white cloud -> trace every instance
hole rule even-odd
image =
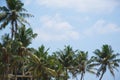
[[[79,39],[79,34],[74,28],[71,24],[66,21],[62,20],[60,16],[58,15],[54,15],[56,16],[45,16],[41,17],[41,21],[42,27],[34,29],[36,30],[34,31],[38,33],[38,38],[36,39],[47,41],[52,41],[50,40],[55,41],[59,41],[63,40],[61,41],[65,40],[63,41],[68,40],[75,40]]]
[[[55,8],[67,8],[74,9],[78,11],[84,12],[93,11],[97,12],[104,11],[108,11],[106,12],[112,11],[118,4],[119,6],[119,1],[115,0],[37,0],[37,4],[38,3],[43,6]]]
[[[33,1],[34,0],[24,0],[24,4],[26,5],[30,5]]]
[[[93,26],[89,28],[84,31],[83,30],[84,35],[88,36],[99,35],[107,34],[120,31],[120,26],[119,28],[116,24],[110,23],[108,23],[104,20],[98,20]]]

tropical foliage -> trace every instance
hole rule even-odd
[[[18,26],[19,27],[22,25],[24,25],[24,23],[30,24],[23,18],[28,17],[32,17],[32,15],[27,13],[23,13],[27,11],[27,10],[23,8],[23,4],[24,5],[20,0],[6,0],[6,5],[8,6],[4,6],[0,7],[0,20],[1,24],[0,29],[6,28],[6,27],[10,22],[11,26],[10,29],[11,27],[11,36],[14,37],[18,30]]]
[[[114,54],[114,51],[113,51],[111,46],[107,45],[103,45],[102,48],[102,50],[96,49],[94,52],[96,56],[94,56],[94,61],[95,61],[94,65],[96,66],[100,66],[99,67],[97,71],[97,76],[100,76],[100,79],[98,80],[101,80],[103,76],[107,70],[108,69],[113,76],[114,77],[115,77],[114,70],[114,69],[118,69],[116,68],[120,66],[119,65],[120,59],[116,59],[116,57],[120,55],[120,54],[116,53],[118,54]]]
[[[120,54],[118,53],[114,53],[111,46],[106,44],[102,46],[102,49],[97,49],[92,53],[96,54],[93,56],[89,56],[89,54],[87,51],[83,51],[79,50],[80,49],[75,50],[69,45],[64,47],[64,49],[61,49],[56,51],[51,54],[50,55],[49,48],[47,50],[44,45],[40,45],[37,50],[29,45],[32,44],[32,40],[37,37],[37,34],[33,32],[32,28],[26,28],[26,27],[25,23],[29,23],[23,18],[28,17],[32,17],[32,15],[27,13],[24,13],[24,11],[28,11],[22,7],[24,4],[20,1],[22,0],[6,0],[6,2],[7,6],[1,6],[0,9],[0,24],[1,22],[0,29],[6,28],[6,27],[10,26],[12,37],[10,37],[10,35],[6,33],[2,36],[1,35],[0,46],[0,80],[67,80],[72,77],[73,78],[77,80],[84,80],[84,77],[87,71],[93,74],[98,76],[99,80],[103,80],[102,79],[107,70],[109,70],[111,74],[112,74],[114,78],[115,76],[114,70],[117,70],[119,66],[120,60],[119,58],[117,58]],[[12,25],[7,25],[10,23]],[[80,77],[77,76],[81,75],[80,76]]]

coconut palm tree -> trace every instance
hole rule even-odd
[[[4,71],[3,75],[7,76],[5,77],[8,78],[8,75],[13,73],[13,71],[16,76],[17,73],[17,67],[20,67],[18,66],[19,62],[18,64],[18,57],[17,60],[15,56],[18,56],[16,54],[18,53],[17,50],[19,46],[19,42],[16,41],[11,39],[7,33],[6,35],[4,35],[2,39],[0,51],[1,55],[1,58],[2,56],[1,60],[3,67],[3,73]]]
[[[1,71],[3,71],[2,76],[3,74],[3,79],[1,80],[6,80],[7,79],[8,80],[8,75],[10,72],[9,65],[10,67],[10,61],[12,56],[10,50],[11,52],[11,41],[12,43],[11,39],[10,39],[8,34],[4,34],[6,35],[2,36],[2,42],[0,44],[0,54],[1,54],[0,58],[1,56],[0,60],[1,66]]]
[[[64,67],[63,66],[59,61],[57,56],[54,52],[50,57],[49,55],[49,59],[50,63],[49,66],[56,71],[57,75],[55,78],[55,80],[64,80]]]
[[[27,11],[27,10],[23,8],[23,4],[24,5],[21,1],[22,0],[6,0],[6,2],[7,6],[0,7],[0,20],[1,24],[0,29],[6,28],[6,27],[10,22],[11,26],[11,35],[13,39],[13,35],[14,37],[16,32],[17,34],[18,28],[18,24],[22,24],[23,25],[25,23],[30,24],[23,18],[28,17],[32,17],[32,15],[27,13],[23,13],[26,11]]]
[[[68,71],[72,66],[74,53],[76,51],[73,51],[72,47],[68,46],[65,46],[64,50],[60,50],[55,52],[55,54],[56,54],[59,61],[62,65],[64,69],[65,73],[64,76],[65,74],[64,78],[65,76],[65,80],[67,80],[69,76],[68,75]]]
[[[21,26],[23,27],[18,28],[18,33],[16,33],[16,38],[12,41],[14,41],[12,45],[13,45],[14,48],[13,48],[12,52],[14,56],[13,55],[11,67],[14,69],[12,70],[16,69],[17,66],[18,71],[17,69],[17,71],[15,70],[17,73],[15,74],[19,74],[24,75],[25,74],[25,70],[27,70],[26,67],[25,67],[28,61],[28,59],[29,53],[27,52],[29,52],[31,48],[27,47],[31,44],[31,42],[37,35],[35,32],[34,34],[31,28],[26,29],[25,26]],[[14,66],[15,64],[16,66]]]
[[[27,28],[23,25],[22,27],[18,29],[18,33],[16,35],[16,39],[21,42],[23,47],[27,47],[31,44],[33,39],[37,37],[37,34],[35,32],[34,34],[32,28],[25,29]]]
[[[5,74],[9,74],[6,72],[10,71],[8,72],[11,73],[15,75],[17,75],[19,72],[20,74],[24,72],[24,69],[23,68],[27,61],[27,57],[29,56],[28,53],[27,53],[30,48],[28,48],[28,47],[32,40],[34,38],[38,35],[36,34],[34,34],[31,28],[26,29],[24,25],[23,27],[19,28],[19,30],[17,34],[16,33],[16,38],[13,40],[10,38],[8,34],[7,34],[2,37],[2,41],[0,45],[0,50],[1,56],[0,60],[2,61],[0,61],[1,65],[1,69],[3,70],[5,70],[2,72],[5,72]],[[6,68],[6,67],[8,68],[11,68],[8,70],[6,70]],[[9,67],[8,66],[5,67],[5,64],[6,65],[9,65]],[[5,68],[5,69],[4,69],[3,69],[2,68],[3,65],[3,68]]]
[[[100,76],[99,80],[102,80],[103,76],[105,73],[107,69],[108,69],[113,76],[114,77],[115,76],[114,71],[114,69],[118,69],[116,68],[120,66],[119,65],[120,59],[117,59],[117,56],[119,56],[118,52],[117,54],[114,54],[114,51],[113,51],[111,46],[109,45],[103,45],[102,48],[102,50],[96,49],[94,52],[94,54],[97,56],[94,57],[95,63],[94,61],[94,65],[99,66],[97,73],[97,76]]]
[[[75,66],[71,71],[74,77],[75,76],[76,78],[77,74],[81,74],[81,76],[80,80],[84,80],[84,76],[86,72],[95,73],[92,68],[91,65],[92,60],[90,59],[88,59],[88,52],[80,51],[78,49],[76,56],[74,60],[74,64],[73,65]]]
[[[34,54],[30,54],[30,59],[29,57],[30,63],[28,65],[28,70],[29,68],[28,72],[31,72],[34,78],[45,80],[49,80],[51,77],[52,76],[56,76],[57,75],[55,71],[56,70],[51,69],[48,64],[49,64],[48,57],[48,48],[46,51],[45,48],[43,45],[40,47],[39,46],[38,52],[37,50]]]
[[[3,59],[3,52],[2,47],[2,43],[0,43],[0,80],[6,80],[4,79],[5,77],[5,67],[6,69],[5,61]]]

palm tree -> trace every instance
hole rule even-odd
[[[59,62],[61,63],[65,71],[65,80],[69,79],[68,78],[68,71],[72,66],[74,53],[76,51],[73,51],[72,47],[68,46],[65,46],[64,50],[57,51],[53,54],[56,54]]]
[[[0,67],[1,65],[0,70],[0,80],[4,80],[5,74],[5,70],[6,66],[5,65],[5,61],[3,59],[3,52],[2,47],[2,43],[0,43]]]
[[[56,78],[54,79],[57,80],[64,80],[64,69],[63,65],[59,62],[57,55],[54,53],[50,56],[49,57],[50,64],[49,64],[51,68],[55,70],[57,74]]]
[[[25,65],[27,61],[27,57],[30,55],[27,53],[30,48],[28,48],[29,44],[31,44],[32,39],[36,37],[38,35],[34,33],[33,32],[31,28],[26,29],[24,25],[23,27],[19,28],[17,35],[16,33],[16,38],[13,40],[10,38],[8,34],[5,34],[2,38],[2,42],[0,44],[0,54],[1,56],[0,61],[1,69],[5,71],[2,72],[6,72],[2,74],[4,75],[5,74],[7,75],[9,73],[16,75],[19,73],[22,74],[20,73],[24,73],[24,63]],[[9,67],[7,66],[8,64],[9,66]],[[11,69],[8,69],[9,68]]]
[[[1,58],[0,59],[1,71],[3,71],[3,73],[0,73],[3,75],[3,79],[1,80],[6,80],[7,79],[8,80],[8,75],[10,72],[9,65],[10,67],[10,61],[12,56],[10,50],[11,52],[11,42],[12,42],[10,38],[9,39],[9,35],[5,34],[6,35],[2,36],[2,42],[0,44],[0,53],[1,57],[0,55]]]
[[[16,33],[16,37],[13,41],[13,44],[12,44],[14,48],[13,47],[12,52],[14,56],[12,58],[12,62],[11,67],[13,67],[13,70],[16,69],[17,66],[18,71],[17,69],[17,71],[15,70],[17,73],[15,73],[15,75],[18,74],[20,74],[24,76],[25,72],[26,69],[27,71],[26,67],[25,67],[28,62],[28,58],[29,54],[28,52],[32,49],[28,47],[31,43],[31,42],[37,35],[35,32],[34,34],[31,28],[26,29],[25,26],[21,26],[23,27],[18,28],[18,33]],[[16,66],[14,66],[15,64]]]
[[[0,29],[6,28],[6,27],[10,22],[11,26],[11,35],[12,33],[11,37],[13,38],[13,35],[14,37],[17,32],[18,30],[18,24],[24,25],[24,23],[30,24],[23,18],[28,17],[32,17],[32,15],[30,14],[24,13],[26,10],[27,12],[27,10],[23,8],[23,4],[24,5],[20,0],[6,0],[6,2],[7,6],[0,7],[0,20],[1,24]]]
[[[16,35],[16,39],[21,42],[23,47],[27,47],[31,44],[33,39],[37,37],[37,34],[35,32],[34,34],[32,28],[25,29],[27,28],[23,25],[22,27],[18,29],[18,33]]]
[[[90,59],[88,59],[88,52],[80,51],[78,49],[77,53],[78,52],[76,55],[76,56],[74,60],[74,64],[73,65],[75,66],[73,70],[72,71],[73,76],[77,77],[75,76],[80,73],[81,75],[81,76],[80,80],[84,80],[84,76],[86,72],[86,71],[91,73],[95,73],[92,68],[91,65],[92,60]]]
[[[48,64],[49,64],[48,57],[48,50],[50,49],[45,50],[45,47],[42,45],[43,46],[39,47],[38,52],[37,50],[34,54],[30,54],[29,60],[30,60],[29,64],[28,65],[28,70],[29,68],[28,72],[31,72],[34,78],[45,80],[50,80],[48,79],[52,77],[50,76],[56,76],[57,75],[55,71],[56,70],[51,69]]]
[[[107,69],[108,69],[113,76],[114,77],[115,76],[114,71],[114,69],[118,69],[116,68],[120,66],[119,65],[120,59],[116,59],[116,57],[120,54],[116,53],[118,54],[114,54],[114,51],[113,51],[111,46],[109,45],[103,45],[102,48],[102,50],[96,49],[94,52],[96,56],[94,57],[95,63],[94,61],[94,65],[99,66],[97,73],[97,76],[100,76],[99,80],[102,80],[103,76],[105,73]]]
[[[2,64],[1,64],[3,67],[3,73],[4,71],[3,76],[4,74],[7,79],[9,74],[13,74],[13,71],[16,76],[17,72],[17,67],[20,67],[18,65],[21,60],[18,60],[21,58],[18,59],[17,55],[15,55],[19,52],[18,51],[17,52],[18,48],[20,45],[18,41],[14,40],[11,39],[8,34],[7,34],[3,36],[2,39],[0,50],[1,56],[2,57],[1,60]]]

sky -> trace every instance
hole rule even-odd
[[[89,56],[92,56],[95,49],[101,49],[102,45],[106,44],[111,45],[113,49],[115,52],[116,53],[120,52],[120,36],[119,38],[120,32],[120,0],[21,0],[24,4],[24,9],[25,7],[28,11],[28,13],[30,13],[34,15],[34,17],[32,18],[26,19],[30,22],[31,26],[30,26],[33,30],[34,32],[38,34],[37,38],[35,39],[31,45],[33,47],[37,49],[40,45],[44,44],[46,48],[50,48],[50,53],[51,53],[59,49],[63,49],[65,45],[69,45],[73,47],[73,49],[78,49],[83,51],[87,51],[89,52]],[[119,80],[120,78],[120,72],[115,72],[116,74],[116,78],[114,79],[108,71],[103,78],[103,80]],[[90,80],[95,79],[97,80],[96,76],[88,74],[85,76],[85,80]],[[4,0],[0,0],[0,5],[4,5],[1,3],[4,3]]]

